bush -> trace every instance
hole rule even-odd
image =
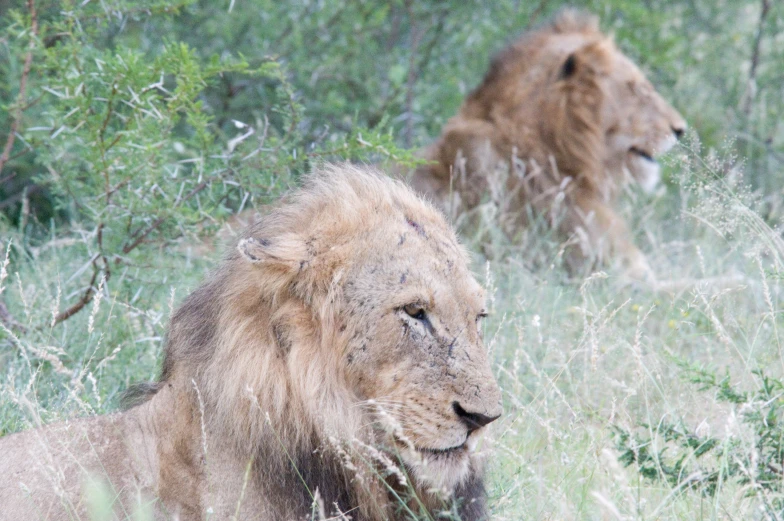
[[[181,7],[173,2],[121,2],[111,6],[65,2],[60,10],[38,11],[31,0],[27,11],[12,11],[7,28],[10,64],[23,63],[19,76],[20,89],[11,116],[19,151],[35,175],[27,189],[45,192],[54,212],[79,231],[85,249],[85,275],[78,278],[85,289],[54,316],[53,325],[67,319],[91,301],[101,280],[107,283],[113,274],[146,255],[146,247],[213,232],[214,225],[240,209],[272,200],[312,162],[335,157],[358,160],[391,156],[404,160],[409,156],[395,147],[389,134],[352,128],[351,132],[333,136],[329,142],[305,141],[300,128],[302,109],[280,63],[269,57],[252,66],[243,57],[216,56],[205,59],[184,43],[169,40],[146,52],[127,46],[113,46],[116,21],[167,18]],[[209,90],[227,76],[240,78],[248,85],[265,85],[270,97],[253,120],[232,119],[225,130],[216,123]],[[45,235],[47,211],[32,214],[37,222],[29,223],[29,201],[27,197],[21,210],[20,230],[32,239]]]

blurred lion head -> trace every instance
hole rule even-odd
[[[621,182],[627,173],[646,190],[653,189],[659,179],[656,157],[670,149],[687,126],[680,114],[665,101],[638,67],[618,49],[613,40],[599,31],[598,18],[566,10],[550,26],[523,37],[500,54],[494,61],[482,84],[468,99],[462,112],[468,117],[496,121],[503,135],[521,154],[535,146],[553,157],[560,174],[586,178],[586,182]]]

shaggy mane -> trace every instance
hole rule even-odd
[[[207,281],[186,298],[171,319],[160,381],[137,388],[130,396],[137,404],[167,385],[186,390],[198,399],[208,431],[218,434],[240,454],[254,454],[254,474],[264,481],[267,493],[289,511],[309,512],[314,500],[308,491],[317,491],[327,508],[354,509],[350,514],[354,520],[389,518],[389,492],[378,481],[357,478],[342,444],[357,440],[361,444],[376,446],[371,423],[343,378],[340,367],[351,331],[337,326],[343,296],[338,282],[361,251],[354,251],[362,235],[394,219],[413,219],[457,240],[439,212],[403,184],[377,172],[345,165],[325,166],[317,174],[305,178],[303,188],[284,198],[280,204],[248,229]],[[267,257],[254,264],[239,252],[247,240],[263,247]],[[483,497],[482,479],[473,476],[460,486],[458,492],[468,497]],[[466,519],[473,519],[471,511],[482,512],[485,507],[467,503],[462,508]]]

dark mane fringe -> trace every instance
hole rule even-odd
[[[170,321],[161,374],[159,381],[164,382],[170,379],[176,366],[197,369],[206,367],[214,352],[218,326],[217,324],[221,311],[224,291],[228,286],[227,281],[233,251],[207,278],[205,282],[186,297],[175,312]]]
[[[360,507],[360,501],[366,501],[375,496],[360,493],[358,488],[367,485],[354,471],[347,468],[345,464],[331,448],[321,445],[318,449],[298,452],[291,461],[284,463],[287,468],[279,468],[281,460],[277,458],[265,458],[262,450],[254,463],[255,474],[261,485],[279,501],[273,503],[281,506],[289,513],[296,512],[296,519],[309,519],[313,511],[315,497],[321,503],[328,518],[336,518],[342,513],[354,521],[371,521],[387,518],[397,519],[396,512],[407,504],[418,514],[435,519],[450,519],[462,521],[488,521],[489,517],[486,502],[486,493],[482,472],[474,471],[465,482],[458,486],[450,500],[437,509],[423,513],[415,505],[420,503],[414,499],[412,490],[400,486],[395,482],[387,482],[388,487],[379,482],[382,491],[387,492],[377,499],[387,498],[388,505],[378,505],[378,510]],[[371,475],[380,470],[367,469]],[[266,450],[275,450],[270,444]],[[375,476],[371,478],[383,480],[380,476]]]
[[[462,521],[489,521],[488,510],[486,504],[487,500],[487,496],[483,478],[480,473],[473,472],[465,482],[458,487],[454,494],[454,502],[458,512],[458,519]]]
[[[348,515],[354,521],[369,521],[374,518],[365,516],[366,509],[359,508],[360,498],[356,491],[356,478],[328,448],[313,451],[301,451],[288,463],[289,467],[275,476],[270,475],[269,461],[260,459],[255,462],[256,473],[263,481],[262,486],[268,488],[270,493],[278,499],[275,503],[284,507],[287,512],[280,512],[281,516],[295,512],[295,519],[310,519],[316,499],[321,503],[329,519],[342,513]]]
[[[217,328],[216,323],[219,312],[219,299],[215,297],[219,294],[224,277],[217,269],[208,276],[207,280],[181,303],[170,320],[167,336],[163,353],[164,357],[161,372],[157,382],[144,382],[133,384],[122,393],[120,399],[120,408],[124,411],[142,404],[151,399],[171,376],[175,363],[187,358],[195,365],[206,362],[212,351]]]
[[[142,404],[151,399],[158,391],[162,386],[160,382],[142,382],[140,383],[133,384],[121,393],[119,402],[121,411],[125,411]]]

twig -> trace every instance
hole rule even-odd
[[[160,227],[167,218],[167,216],[161,216],[148,227],[133,234],[130,238],[132,239],[136,237],[132,242],[125,245],[122,250],[125,255],[140,245],[148,235]],[[201,191],[208,185],[207,181],[204,181],[198,185],[181,200],[180,204],[188,200]]]
[[[16,172],[13,172],[4,177],[0,177],[0,185],[2,185],[12,180],[17,174]]]
[[[25,59],[22,74],[20,80],[19,92],[17,97],[15,113],[10,126],[9,132],[0,160],[0,171],[1,173],[10,156],[15,140],[16,135],[22,116],[22,112],[26,96],[26,92],[27,80],[31,69],[32,59],[38,33],[38,23],[34,0],[28,0],[27,3],[31,18],[31,34],[29,46]]]
[[[532,28],[536,22],[538,18],[546,8],[549,0],[541,0],[537,6],[531,12],[528,19],[526,26],[526,30]]]
[[[99,273],[104,273],[104,284],[108,281],[111,276],[111,269],[107,258],[103,252],[102,235],[104,224],[99,223],[96,233],[96,239],[100,254],[96,255],[92,262],[93,266],[93,273],[88,287],[77,302],[65,310],[57,314],[54,318],[52,326],[64,321],[77,313],[91,302],[95,295],[95,286]],[[104,267],[99,267],[96,262],[100,259]]]
[[[53,326],[66,320],[77,313],[92,301],[95,291],[95,285],[98,275],[102,270],[97,266],[96,262],[101,256],[96,256],[93,261],[93,274],[88,287],[77,302],[65,310],[57,314],[54,319],[52,324]]]
[[[746,89],[742,98],[742,112],[747,119],[750,114],[753,100],[756,96],[756,78],[761,52],[761,42],[763,35],[765,22],[770,10],[771,4],[771,0],[761,0],[761,12],[753,45],[748,79]]]
[[[407,115],[404,136],[404,143],[406,147],[410,147],[413,133],[413,110],[414,88],[417,77],[416,56],[423,31],[421,30],[420,26],[416,21],[416,15],[412,6],[412,2],[410,0],[406,2],[406,9],[409,15],[409,22],[411,25],[411,39],[410,46],[409,65],[406,86],[405,114]]]

